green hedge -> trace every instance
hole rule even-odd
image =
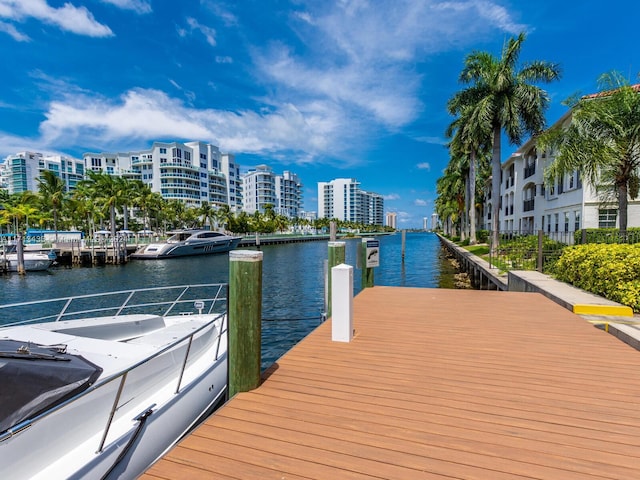
[[[554,276],[558,279],[590,292],[630,307],[636,312],[640,312],[640,244],[586,244],[568,247],[564,249],[562,254],[554,266],[553,271]]]
[[[640,243],[640,228],[636,227],[627,228],[627,236],[624,240],[620,236],[619,229],[615,228],[588,229],[584,230],[584,233],[586,241],[584,243]],[[583,230],[577,230],[574,234],[574,244],[582,244]]]

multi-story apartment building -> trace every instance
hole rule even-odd
[[[619,227],[617,201],[600,196],[592,186],[582,180],[580,172],[575,171],[551,184],[545,183],[544,170],[554,159],[554,153],[539,150],[534,137],[526,142],[503,163],[502,168],[499,227],[501,231],[515,230],[527,233],[532,233],[541,230],[548,234],[573,232],[584,228],[610,228]],[[640,201],[630,200],[628,210],[628,227],[640,227]],[[490,187],[488,185],[483,218],[484,228],[491,230],[491,208]],[[557,121],[551,128],[565,128],[571,123],[571,111]]]
[[[189,206],[199,207],[205,201],[217,206],[228,205],[233,212],[239,210],[241,205],[242,189],[239,174],[239,166],[235,163],[233,155],[220,153],[218,147],[202,142],[154,142],[150,149],[123,153],[85,153],[83,157],[88,170],[103,171],[108,174],[139,180],[149,186],[152,191],[160,193],[164,199],[178,200]]]
[[[27,191],[38,191],[38,180],[43,170],[50,170],[63,180],[67,191],[72,191],[75,187],[84,177],[85,168],[83,160],[75,159],[60,155],[46,155],[36,152],[21,152],[14,155],[7,156],[0,166],[0,185],[8,190],[9,194],[20,193]]]
[[[318,182],[318,218],[334,218],[339,220],[376,225],[383,225],[384,217],[384,201],[382,196],[376,193],[360,190],[358,180],[342,178],[333,180],[329,182]]]
[[[302,212],[302,184],[297,176],[286,170],[282,175],[275,174],[271,168],[266,165],[259,165],[242,176],[243,186],[243,210],[251,214],[257,211],[264,212],[266,205],[271,205],[276,213],[289,218],[297,218]]]
[[[386,220],[385,225],[394,229],[397,229],[397,213],[393,212],[388,212],[386,215]]]

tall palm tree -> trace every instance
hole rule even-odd
[[[505,43],[500,59],[486,52],[473,52],[466,57],[464,67],[460,75],[460,81],[470,86],[453,96],[449,104],[450,111],[458,113],[467,106],[475,104],[478,109],[478,116],[492,133],[492,238],[491,247],[495,252],[499,239],[499,208],[501,169],[501,136],[504,132],[511,144],[520,144],[525,134],[533,135],[541,132],[545,125],[544,112],[549,105],[548,94],[534,83],[548,83],[561,77],[558,65],[543,61],[532,61],[518,69],[518,61],[525,34],[521,33],[518,37],[511,38]]]
[[[469,243],[473,245],[477,242],[476,233],[476,190],[478,163],[485,158],[491,142],[491,132],[488,127],[479,116],[481,112],[476,103],[463,106],[449,106],[450,113],[459,115],[450,125],[446,132],[447,137],[452,139],[449,145],[452,159],[457,157],[463,159],[463,167],[467,172],[467,182],[465,211],[469,226]]]
[[[64,180],[57,175],[52,171],[45,169],[37,180],[39,193],[40,194],[43,206],[50,207],[52,211],[55,235],[55,242],[58,242],[58,214],[62,208],[66,198],[66,186]]]
[[[626,238],[628,222],[628,198],[637,199],[640,185],[640,88],[631,86],[623,76],[615,71],[601,76],[599,83],[602,92],[575,100],[571,99],[564,103],[573,107],[571,122],[567,129],[554,129],[544,133],[538,140],[538,145],[542,148],[553,148],[556,152],[555,158],[545,173],[547,180],[552,181],[574,171],[580,171],[586,180],[607,199],[609,192],[618,202],[620,236]]]

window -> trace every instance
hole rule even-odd
[[[569,214],[570,213],[566,212],[564,214],[564,231],[565,233],[569,232]]]
[[[575,211],[574,214],[574,231],[576,231],[580,230],[580,211]]]
[[[553,231],[558,232],[559,230],[559,215],[557,212],[555,215],[554,213],[555,223],[555,230]]]
[[[598,228],[616,228],[617,213],[617,209],[599,209],[599,217]]]
[[[160,154],[165,154],[167,153],[167,149],[165,148],[160,148],[159,150]]]

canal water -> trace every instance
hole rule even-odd
[[[324,307],[324,263],[328,255],[327,241],[261,246],[263,253],[262,365],[265,369],[320,324]],[[126,289],[208,283],[227,283],[229,267],[227,254],[159,260],[133,260],[125,265],[108,265],[96,267],[53,268],[46,272],[31,272],[24,276],[13,274],[0,276],[0,303],[4,304]],[[407,233],[404,263],[402,259],[402,239],[399,233],[380,237],[380,266],[374,271],[375,285],[442,288],[454,288],[453,276],[456,272],[446,258],[437,236],[431,233]],[[346,263],[355,267],[359,239],[346,240]],[[360,271],[354,270],[354,294],[361,290]]]

